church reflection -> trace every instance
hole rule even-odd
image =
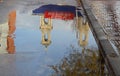
[[[51,32],[53,28],[52,23],[52,19],[50,18],[44,18],[44,16],[41,16],[40,23],[41,23],[40,28],[42,35],[42,37],[41,44],[45,46],[46,51],[47,50],[49,45],[51,44]]]
[[[79,45],[84,48],[86,47],[88,43],[88,39],[89,35],[88,32],[89,34],[89,27],[88,22],[84,22],[83,24],[83,20],[82,17],[79,17],[78,20],[78,24],[76,28],[77,28],[77,31],[76,35],[77,33],[78,43]]]
[[[0,33],[0,53],[5,53],[14,54],[15,52],[14,38],[14,32],[16,28],[15,26],[16,20],[16,11],[11,11],[8,16],[8,22],[7,22],[3,24],[1,24],[0,28],[1,26]]]

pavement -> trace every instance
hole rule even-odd
[[[116,0],[107,1],[97,0],[89,0],[90,5],[94,14],[98,20],[100,24],[101,25],[102,25],[104,31],[108,38],[111,42],[114,48],[119,55],[120,53],[120,1]]]

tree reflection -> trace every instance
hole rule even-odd
[[[63,58],[60,62],[59,64],[55,65],[48,66],[50,67],[54,70],[54,74],[53,72],[52,76],[101,76],[100,73],[100,65],[101,67],[100,62],[100,58],[96,52],[90,49],[83,49],[82,52],[80,50],[76,49],[72,46],[71,45],[71,50],[72,50],[69,54],[68,56],[63,57]]]

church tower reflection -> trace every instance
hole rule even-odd
[[[84,22],[83,24],[83,19],[84,18],[80,17],[78,19],[77,31],[78,43],[78,44],[85,49],[86,45],[87,47],[88,41],[88,37],[89,27],[88,22]]]
[[[48,47],[51,43],[51,32],[53,28],[52,23],[52,22],[51,18],[44,18],[44,16],[41,16],[40,22],[41,22],[40,28],[42,35],[42,37],[41,44],[45,46],[45,49],[48,49]]]

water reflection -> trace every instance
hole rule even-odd
[[[40,22],[41,22],[40,28],[42,35],[42,40],[41,41],[42,45],[44,45],[47,50],[48,47],[51,43],[51,32],[53,27],[52,24],[52,19],[50,18],[44,18],[44,16],[41,16]],[[48,21],[45,20],[48,19]]]
[[[89,30],[87,23],[83,25],[79,19],[79,25],[75,25],[73,18],[72,16],[70,19],[70,13],[61,13],[57,12],[53,13],[52,12],[48,12],[49,15],[54,16],[54,19],[46,18],[45,19],[42,15],[40,19],[39,16],[34,16],[30,14],[23,13],[19,13],[19,11],[18,10],[16,15],[16,11],[13,11],[9,13],[9,21],[2,25],[0,28],[2,27],[2,32],[0,31],[1,34],[0,39],[2,39],[1,43],[2,49],[0,47],[0,51],[2,54],[4,49],[4,53],[12,53],[10,54],[17,53],[13,55],[0,55],[0,60],[2,61],[0,65],[3,68],[0,73],[2,76],[6,75],[11,76],[17,76],[15,75],[24,76],[47,76],[51,74],[52,73],[57,76],[58,75],[65,76],[77,76],[81,75],[85,76],[86,75],[90,75],[92,76],[98,73],[98,69],[99,63],[98,64],[99,58],[98,53],[95,51],[98,51],[93,49],[89,49],[93,46],[95,46],[95,49],[97,48],[97,46],[90,31]],[[71,27],[73,27],[77,30],[73,31]],[[47,48],[48,52],[46,53],[45,51]],[[76,36],[76,31],[77,33],[77,39]],[[28,9],[23,9],[23,10],[27,10]],[[24,3],[24,2],[25,1],[21,2]],[[26,7],[29,8],[31,7]],[[91,41],[92,43],[89,42]],[[71,45],[73,46],[68,46]],[[24,4],[23,7],[24,8]]]
[[[98,50],[95,50],[87,48],[86,47],[88,44],[89,34],[88,36],[89,32],[89,26],[87,22],[83,23],[82,19],[83,20],[80,16],[78,19],[78,25],[76,25],[76,30],[77,28],[76,33],[77,33],[76,36],[77,34],[78,44],[81,48],[82,46],[82,52],[81,50],[74,47],[75,46],[70,46],[69,54],[64,56],[58,64],[54,65],[49,65],[50,68],[54,70],[54,71],[51,76],[104,76],[101,74],[104,74],[103,71],[104,73],[104,69],[103,68],[101,72],[101,67],[103,67],[104,63],[101,63],[100,57],[98,53]]]
[[[11,13],[10,11],[8,18],[8,22],[6,22],[6,23],[1,25],[0,28],[1,26],[0,37],[1,41],[0,48],[0,53],[7,53],[11,54],[15,53],[15,49],[14,40],[14,34],[13,34],[16,28],[15,29],[16,15],[16,11],[12,11]]]

